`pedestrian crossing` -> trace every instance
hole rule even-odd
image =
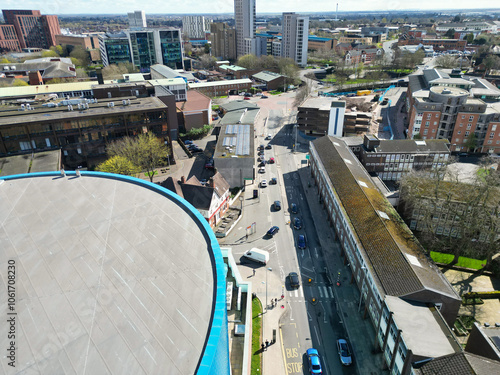
[[[309,286],[306,285],[294,290],[288,291],[288,296],[292,301],[297,302],[303,302],[305,299],[304,292],[304,288],[308,288],[308,299],[313,297],[320,301],[323,300],[334,300],[334,295],[333,291],[332,286],[321,285],[317,285]]]

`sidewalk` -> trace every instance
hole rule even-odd
[[[340,256],[340,245],[336,239],[335,229],[329,225],[327,218],[326,211],[318,199],[318,193],[311,176],[309,167],[302,167],[298,171],[305,195],[309,205],[310,211],[314,213],[313,219],[328,270],[334,284],[339,273],[341,285],[333,287],[340,320],[344,325],[344,331],[350,342],[354,353],[354,361],[358,374],[387,374],[387,371],[382,370],[383,362],[382,353],[372,354],[375,340],[375,329],[371,322],[370,318],[363,319],[364,304],[360,312],[358,312],[360,293],[355,283],[350,283],[352,273],[349,268],[343,264],[343,260]],[[295,154],[296,162],[304,159],[304,155]],[[307,187],[310,181],[312,187]]]

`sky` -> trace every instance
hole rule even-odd
[[[149,0],[145,1],[129,0],[84,0],[80,1],[52,0],[2,0],[0,5],[1,9],[25,9],[40,10],[42,14],[53,14],[57,15],[70,14],[123,14],[137,10],[143,10],[148,14],[183,14],[234,13],[234,0]],[[500,8],[500,2],[496,0],[443,0],[439,1],[431,0],[410,1],[406,0],[339,0],[339,15],[344,11],[361,11],[365,10],[386,11],[396,11],[408,9],[414,10],[419,9],[426,10],[443,9]],[[300,13],[309,12],[328,12],[335,11],[336,0],[256,0],[256,13],[271,13],[294,12]]]

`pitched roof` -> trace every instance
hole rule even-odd
[[[277,73],[266,71],[261,71],[261,72],[254,74],[252,77],[259,80],[267,82],[270,82],[276,79],[283,78],[283,76]]]
[[[392,206],[377,188],[364,168],[342,140],[334,137],[326,136],[312,142],[312,149],[314,148],[348,217],[352,228],[359,242],[370,272],[374,277],[381,292],[393,296],[409,296],[420,291],[429,290],[458,299],[456,293],[438,269],[424,254],[421,246],[406,225]]]
[[[416,373],[422,375],[489,375],[497,373],[500,373],[500,362],[495,361],[490,359],[465,352],[464,352],[439,357],[427,362],[421,367],[416,370]]]

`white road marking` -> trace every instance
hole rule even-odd
[[[324,323],[327,323],[326,312],[326,311],[322,303],[320,303],[320,304],[323,309],[323,319]]]
[[[310,269],[305,267],[302,267],[303,269],[309,271],[309,272],[313,272],[314,271]]]
[[[295,292],[295,296],[297,299],[298,295],[298,291],[296,288]]]
[[[319,257],[318,253],[318,249],[316,247],[315,250],[315,255],[317,259]]]
[[[334,299],[332,298],[334,298],[333,291],[331,287],[328,287],[327,289],[329,293],[330,298]]]
[[[320,298],[323,298],[324,294],[323,296],[323,291],[321,286],[319,286],[318,289],[320,296]]]
[[[314,328],[317,338],[317,342],[320,343],[320,339],[317,329],[316,325]],[[320,344],[319,344],[317,345],[322,345]]]
[[[244,227],[238,227],[237,230],[240,230]]]
[[[290,310],[290,319],[291,321],[295,320],[293,318],[293,310],[289,301],[288,303]]]
[[[302,297],[304,297],[304,293],[302,288],[300,288],[300,297],[304,298]]]

